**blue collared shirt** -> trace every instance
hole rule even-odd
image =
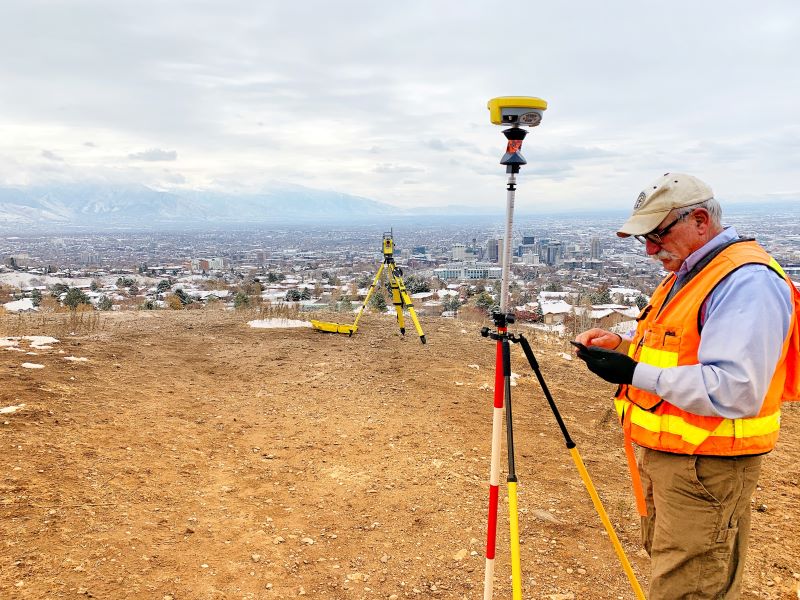
[[[704,416],[720,416],[731,419],[757,416],[779,360],[784,341],[788,333],[792,312],[792,296],[786,282],[765,265],[752,264],[744,266],[728,275],[711,293],[703,306],[704,317],[698,354],[699,364],[665,368],[639,363],[634,372],[632,385],[657,395],[687,412]],[[738,237],[734,228],[729,227],[686,258],[676,274],[678,286],[694,265],[715,248]]]

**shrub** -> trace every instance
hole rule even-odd
[[[166,297],[166,303],[167,307],[173,310],[180,310],[184,308],[184,304],[183,304],[178,296],[174,294],[172,294]]]
[[[240,291],[235,294],[234,300],[234,308],[239,309],[248,307],[250,304],[250,298],[244,292]]]
[[[63,305],[75,310],[81,304],[90,305],[90,300],[86,294],[78,288],[73,287],[69,288],[63,301]]]
[[[110,298],[104,295],[103,295],[98,299],[97,308],[102,311],[108,311],[112,309],[113,304]]]

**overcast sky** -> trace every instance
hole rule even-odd
[[[800,2],[676,1],[489,2],[485,0],[380,2],[255,0],[243,1],[4,0],[0,14],[0,186],[91,180],[140,183],[163,189],[177,188],[256,191],[288,183],[355,194],[405,207],[428,205],[505,205],[502,128],[490,124],[486,101],[498,95],[536,95],[550,102],[541,126],[530,132],[522,151],[529,163],[521,172],[516,206],[528,209],[630,207],[644,186],[665,171],[688,171],[707,181],[721,200],[800,199]]]

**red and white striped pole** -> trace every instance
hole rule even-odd
[[[495,561],[497,520],[499,496],[499,486],[504,400],[504,385],[502,343],[498,338],[497,345],[492,428],[489,500],[487,535],[486,562],[484,588],[484,600],[491,600],[493,592],[494,567]],[[497,330],[503,334],[508,330],[504,327]]]

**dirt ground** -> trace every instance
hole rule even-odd
[[[423,347],[414,334],[401,338],[391,317],[368,315],[354,338],[303,329],[254,329],[246,324],[252,315],[219,311],[109,313],[78,324],[62,315],[1,318],[0,336],[51,335],[60,341],[36,350],[21,340],[18,352],[0,348],[0,407],[26,406],[0,415],[0,598],[282,599],[296,597],[358,599],[433,598],[480,599],[483,592],[495,344],[479,336],[480,323],[422,319],[429,343]],[[519,374],[513,392],[524,598],[530,599],[628,599],[634,597],[520,348],[514,346],[513,371]],[[639,528],[618,427],[610,410],[613,387],[594,378],[581,363],[565,360],[566,342],[529,333],[546,378],[644,588],[649,564],[639,544]],[[768,457],[754,504],[752,542],[743,598],[796,598],[800,566],[800,406],[787,406],[780,446]],[[506,491],[502,482],[494,598],[511,598]]]

